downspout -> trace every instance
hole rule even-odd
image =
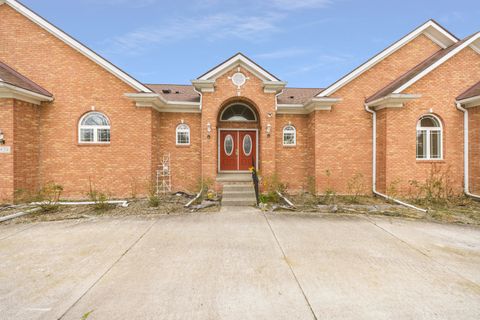
[[[476,199],[480,201],[480,196],[470,193],[469,188],[469,136],[468,111],[465,107],[464,109],[459,102],[456,102],[456,108],[464,113],[464,191],[465,195]]]
[[[412,209],[420,211],[426,213],[428,210],[420,208],[408,203],[404,202],[381,193],[376,190],[376,151],[376,129],[377,125],[376,120],[376,111],[370,109],[368,105],[364,103],[365,110],[372,114],[373,123],[372,134],[372,190],[373,194],[396,203]]]
[[[202,195],[203,191],[204,172],[203,168],[203,164],[204,158],[203,159],[204,152],[204,148],[203,144],[204,138],[203,140],[201,131],[202,133],[203,128],[201,126],[200,130],[201,130],[200,134],[201,140],[201,189],[194,199],[193,199],[186,204],[185,207],[188,207]],[[203,95],[201,91],[198,91],[194,86],[193,89],[200,97],[200,104],[199,108],[201,113],[202,109]]]

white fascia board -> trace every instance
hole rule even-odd
[[[394,91],[393,93],[400,93],[428,74],[439,66],[464,49],[472,44],[480,38],[480,32],[479,32],[453,50],[446,55],[442,58],[430,66],[413,78]]]
[[[286,87],[287,83],[288,82],[276,81],[263,81],[264,91],[266,93],[276,93],[280,92]]]
[[[444,39],[435,41],[443,43],[442,47],[446,46],[446,42],[451,41],[450,45],[458,42],[458,40],[433,21],[430,20],[410,33],[363,64],[318,94],[317,97],[325,97],[330,95],[353,80],[402,47],[414,39],[422,33],[427,34],[429,38],[433,38],[436,35],[441,35]]]
[[[0,82],[0,98],[10,98],[20,100],[38,105],[42,102],[50,102],[54,100],[54,97],[47,96],[28,90],[14,86],[4,82]]]
[[[312,98],[304,104],[277,104],[277,114],[308,114],[314,111],[330,111],[332,108],[332,106],[342,101],[342,99],[338,98]]]
[[[461,104],[462,105],[466,108],[474,107],[476,106],[480,106],[480,96],[473,96],[475,97],[465,98],[467,99],[457,100],[456,102]]]
[[[195,79],[197,80],[191,80],[191,82],[195,89],[203,93],[204,92],[214,92],[215,81],[213,80],[201,80]]]
[[[366,102],[367,107],[372,107],[378,110],[385,108],[392,108],[403,107],[405,102],[416,99],[420,98],[422,96],[419,94],[390,94],[386,96],[367,103]]]
[[[135,79],[85,46],[38,15],[20,3],[14,0],[1,0],[6,4],[7,4],[15,10],[29,19],[33,22],[52,34],[53,35],[105,69],[130,86],[139,91],[146,92],[152,92],[151,90]]]
[[[268,81],[280,81],[279,79],[264,70],[243,55],[239,53],[217,67],[207,73],[197,80],[208,80],[217,78],[236,64],[240,63],[258,75],[262,78]]]
[[[304,107],[304,105],[302,104],[278,104],[277,107],[276,113],[279,114],[307,114],[308,112]]]
[[[200,113],[200,103],[196,102],[178,101],[168,101],[163,98],[160,94],[152,93],[128,93],[124,95],[130,99],[134,101],[137,107],[146,108],[152,108],[160,112],[181,112],[196,113]]]

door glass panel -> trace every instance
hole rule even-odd
[[[247,134],[247,135],[244,136],[243,141],[243,151],[246,156],[248,156],[251,154],[252,150],[252,141],[251,136]]]
[[[224,150],[226,155],[228,156],[232,155],[234,147],[233,137],[230,134],[226,136],[224,142]]]

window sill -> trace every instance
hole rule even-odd
[[[77,146],[82,147],[109,147],[110,145],[110,143],[77,143]]]
[[[187,148],[191,146],[190,144],[176,144],[176,147],[181,148]]]
[[[283,145],[284,148],[293,148],[297,147],[296,143],[295,145]]]
[[[447,162],[443,159],[426,159],[424,160],[420,159],[416,159],[416,162],[419,163],[424,163],[428,164],[435,163],[445,163]]]

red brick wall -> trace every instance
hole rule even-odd
[[[181,190],[191,192],[198,192],[199,182],[201,174],[201,142],[200,138],[201,132],[200,127],[201,117],[199,113],[161,113],[158,117],[158,135],[154,144],[159,144],[158,155],[158,159],[161,160],[164,154],[170,153],[171,161],[171,166],[172,190],[177,191]],[[182,121],[190,127],[190,145],[186,146],[180,145],[176,146],[176,128]]]
[[[469,172],[470,192],[479,195],[480,193],[480,106],[476,106],[468,110],[469,114]]]
[[[280,114],[276,116],[276,171],[280,180],[287,184],[289,190],[297,191],[307,188],[307,170],[308,152],[307,145],[311,144],[308,131],[308,115],[288,115]],[[296,128],[296,146],[283,146],[283,128],[290,123]]]
[[[39,161],[40,153],[39,118],[40,114],[39,110],[40,106],[35,105],[21,101],[15,100],[13,109],[14,113],[14,146],[13,150],[14,158],[14,191],[21,190],[31,193],[35,193],[39,187]]]
[[[132,184],[145,184],[145,180],[150,178],[152,173],[152,140],[151,125],[152,111],[148,109],[139,109],[123,94],[136,91],[98,65],[16,12],[8,6],[4,5],[0,7],[0,59],[54,94],[55,101],[40,108],[40,137],[41,141],[40,172],[41,182],[54,181],[63,185],[65,189],[64,196],[71,198],[84,197],[88,190],[89,178],[93,181],[98,189],[109,193],[115,197],[126,197],[132,194]],[[97,111],[105,113],[111,121],[111,144],[98,146],[78,145],[77,129],[78,121],[83,114],[91,110],[93,105]]]
[[[388,136],[387,127],[387,109],[382,109],[377,112],[376,116],[377,120],[376,141],[376,185],[377,191],[384,193],[386,192],[386,162],[387,140],[387,134]]]
[[[372,155],[372,115],[364,110],[364,100],[434,53],[439,50],[439,46],[426,37],[421,35],[336,92],[331,96],[341,98],[342,102],[333,106],[332,112],[324,111],[317,111],[316,122],[316,134],[315,139],[316,155],[315,162],[317,181],[317,191],[322,194],[329,183],[324,173],[327,168],[331,173],[331,182],[337,193],[346,193],[348,180],[358,173],[363,175],[367,193],[371,191]]]
[[[0,154],[0,203],[6,202],[10,202],[13,200],[14,186],[14,153],[12,152],[9,154]],[[14,106],[14,99],[4,99],[0,98],[0,129],[3,131],[6,143],[2,146],[10,146],[13,150],[14,134],[13,122],[14,114],[13,108]]]
[[[444,171],[449,170],[450,185],[455,193],[461,193],[463,182],[463,113],[456,109],[455,98],[461,93],[478,81],[478,75],[480,75],[480,56],[471,49],[466,48],[407,89],[404,93],[420,94],[421,98],[412,101],[406,104],[402,109],[388,109],[387,126],[388,133],[387,146],[387,186],[394,181],[399,181],[399,191],[408,192],[408,180],[424,181],[432,168],[432,164],[436,164],[437,168]],[[443,125],[443,161],[430,161],[416,160],[416,123],[421,116],[429,113],[430,107],[441,120]]]

